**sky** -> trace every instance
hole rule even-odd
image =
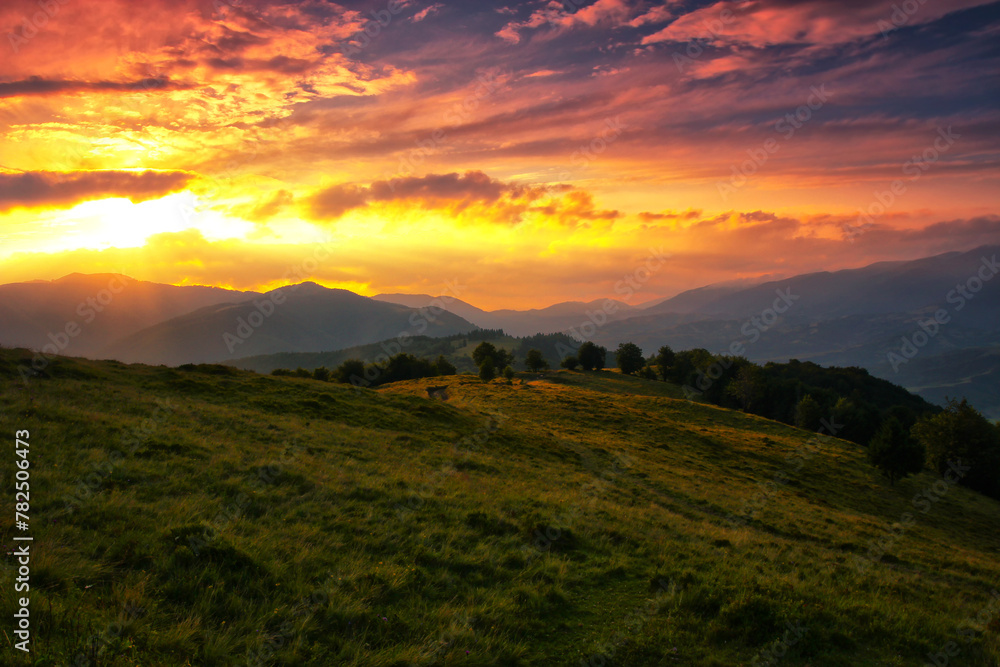
[[[527,308],[613,296],[622,279],[633,279],[633,305],[716,282],[753,281],[1000,244],[1000,3],[975,0],[769,0],[648,3],[607,0],[440,2],[385,0],[358,3],[195,0],[5,0],[0,6],[0,283],[55,278],[71,273],[120,272],[148,281],[262,290],[305,279],[362,293],[447,293],[484,308]]]

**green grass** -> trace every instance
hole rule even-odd
[[[889,487],[865,462],[864,449],[842,440],[818,438],[779,423],[680,399],[678,387],[608,372],[521,374],[513,385],[460,376],[391,384],[374,391],[303,379],[269,377],[212,366],[185,370],[58,358],[25,388],[14,368],[27,352],[0,349],[0,427],[11,442],[4,468],[5,487],[11,487],[14,430],[30,429],[33,651],[27,661],[5,644],[7,664],[176,665],[578,665],[599,653],[594,665],[750,665],[777,646],[787,665],[919,665],[954,640],[959,651],[949,665],[996,665],[1000,659],[1000,607],[989,608],[991,590],[1000,587],[1000,504],[958,487],[950,488],[923,514],[910,501],[937,481],[927,472]],[[855,563],[909,511],[914,522],[861,570]],[[15,596],[8,554],[0,587],[10,637]],[[450,384],[448,402],[426,399],[427,385]],[[968,644],[957,626],[986,609]],[[782,646],[788,623],[807,629],[801,638]],[[12,545],[10,521],[3,523],[3,540]],[[799,470],[785,458],[804,454]],[[767,485],[781,472],[788,483]]]

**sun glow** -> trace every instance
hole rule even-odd
[[[186,191],[135,204],[127,198],[109,198],[84,202],[66,210],[46,210],[16,211],[6,216],[2,226],[13,231],[4,238],[2,253],[7,256],[20,252],[59,252],[80,249],[134,248],[143,246],[149,237],[156,234],[196,229],[209,241],[231,238],[246,239],[254,230],[254,224],[224,216],[201,201],[192,193]]]

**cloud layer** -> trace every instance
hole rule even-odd
[[[35,0],[13,0],[0,6],[7,42],[0,63],[0,234],[6,254],[47,247],[56,236],[78,242],[79,251],[50,264],[86,271],[114,238],[99,235],[130,223],[96,224],[85,204],[111,198],[162,202],[158,215],[132,223],[167,258],[162,234],[188,225],[203,240],[204,283],[233,281],[211,257],[226,234],[263,268],[269,248],[295,247],[334,230],[348,246],[364,239],[393,260],[325,278],[403,291],[438,261],[454,261],[486,288],[501,285],[514,296],[481,295],[540,305],[549,300],[536,286],[567,296],[590,294],[657,242],[696,260],[660,274],[650,288],[661,294],[723,278],[779,273],[807,264],[818,270],[892,257],[995,242],[1000,188],[1000,53],[1000,3],[972,0],[949,2],[734,0],[653,3],[623,0],[577,0],[494,3],[384,2],[154,0],[137,4],[120,0],[59,2],[41,24]],[[41,278],[48,263],[34,253],[34,267],[18,260],[18,279]],[[250,273],[262,284],[277,280],[271,267]],[[489,257],[473,259],[464,249],[486,247]]]

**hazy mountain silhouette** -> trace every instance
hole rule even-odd
[[[92,357],[101,353],[111,341],[128,336],[152,325],[199,308],[225,302],[233,303],[255,296],[253,292],[240,292],[213,287],[167,285],[137,280],[116,274],[72,274],[53,281],[37,281],[0,285],[0,344],[40,349],[50,344],[66,355]]]
[[[282,352],[321,352],[408,335],[444,336],[474,330],[476,326],[451,313],[422,311],[361,296],[345,290],[326,288],[310,282],[269,292],[249,301],[208,306],[145,329],[113,344],[105,350],[105,356],[128,362],[176,365],[186,363],[227,362],[241,357]]]
[[[862,268],[800,275],[721,294],[713,294],[714,286],[691,291],[645,310],[644,315],[672,312],[695,313],[722,319],[742,319],[759,315],[773,304],[779,291],[791,295],[795,302],[783,316],[786,320],[809,321],[855,315],[874,315],[956,308],[962,299],[966,302],[959,313],[964,326],[1000,329],[1000,276],[983,283],[979,292],[966,299],[955,289],[971,280],[974,288],[978,272],[985,265],[989,268],[1000,255],[1000,246],[983,246],[967,252],[952,252],[910,261],[880,262]],[[682,302],[683,308],[672,309],[670,303],[675,300]],[[706,298],[700,302],[696,297],[699,292]]]
[[[505,309],[485,311],[453,297],[433,297],[428,295],[378,294],[373,299],[415,307],[433,306],[446,309],[483,328],[500,329],[513,336],[527,336],[539,333],[554,333],[565,332],[572,328],[577,328],[591,320],[591,315],[601,310],[609,322],[629,317],[635,313],[642,312],[640,307],[631,305],[619,300],[600,299],[589,302],[572,301],[559,303],[540,309],[521,310]],[[609,308],[615,312],[608,313],[603,309],[609,300],[614,305]]]

